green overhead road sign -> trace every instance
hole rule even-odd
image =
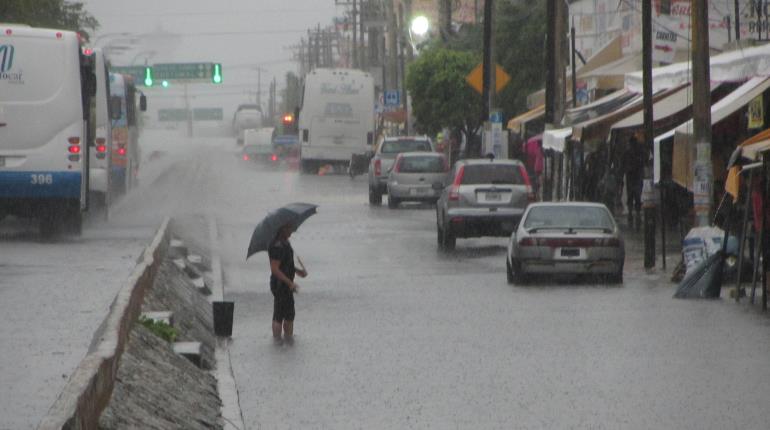
[[[176,122],[187,121],[189,116],[189,111],[183,108],[158,109],[158,120],[161,122]],[[222,108],[194,108],[192,119],[196,121],[221,121],[224,117]]]
[[[188,110],[181,108],[168,108],[164,109],[158,109],[158,120],[161,122],[173,122],[186,121],[188,118]]]
[[[222,108],[193,108],[193,119],[197,121],[201,121],[205,120],[212,121],[221,121],[224,117]]]
[[[135,82],[139,84],[143,84],[145,77],[145,66],[113,66],[109,68],[110,72],[114,73],[118,73],[132,76]]]
[[[152,65],[155,80],[185,81],[211,81],[214,74],[215,63],[163,63]],[[221,65],[218,72],[221,80]]]

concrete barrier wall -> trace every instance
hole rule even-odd
[[[86,356],[75,370],[67,384],[37,428],[41,430],[56,430],[60,429],[73,430],[97,429],[100,415],[109,402],[113,389],[121,355],[125,349],[132,326],[139,316],[146,291],[152,286],[156,274],[168,248],[169,238],[169,219],[165,219],[158,230],[151,244],[145,249],[139,262],[128,279],[119,291],[106,317],[92,344],[96,346]]]

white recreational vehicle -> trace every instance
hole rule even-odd
[[[96,92],[95,107],[95,140],[90,152],[89,167],[89,190],[91,194],[90,205],[98,207],[108,207],[110,203],[110,176],[112,145],[112,133],[111,120],[109,112],[109,101],[110,97],[107,66],[104,55],[101,49],[96,49],[92,52],[95,59]]]
[[[93,136],[92,101],[96,91],[93,57],[84,54],[77,34],[69,31],[0,24],[0,218],[6,214],[39,219],[42,235],[50,235],[62,229],[79,234],[82,224],[82,211],[87,210],[89,136]]]
[[[366,152],[372,142],[374,131],[374,81],[371,75],[361,71],[349,69],[326,69],[320,68],[309,72],[304,78],[298,123],[300,143],[300,160],[302,172],[314,172],[323,164],[347,165],[351,159],[352,155]]]

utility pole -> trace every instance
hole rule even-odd
[[[573,20],[570,31],[571,53],[570,61],[571,63],[571,73],[572,107],[577,107],[577,93],[576,70],[576,43],[575,39],[576,35],[576,31],[574,25],[574,17]]]
[[[735,35],[735,39],[736,41],[740,41],[740,7],[739,0],[734,0],[734,9]]]
[[[398,27],[396,14],[394,8],[393,1],[385,1],[387,26],[387,61],[388,65],[387,70],[387,87],[383,90],[398,89],[398,76],[397,53],[397,45]]]
[[[655,245],[656,211],[653,202],[649,201],[649,197],[652,193],[652,167],[649,162],[649,151],[653,146],[653,109],[652,74],[652,0],[643,0],[642,11],[643,61],[643,107],[644,129],[644,151],[639,153],[644,153],[644,181],[647,192],[643,193],[644,198],[642,202],[644,213],[644,268],[652,268],[655,264]],[[633,210],[630,206],[629,212]]]
[[[556,22],[556,2],[559,0],[546,0],[547,29],[546,40],[546,77],[545,100],[545,107],[544,118],[547,130],[553,128],[557,121],[555,109],[556,87],[557,87],[556,74],[556,46],[555,42],[557,29]]]
[[[404,135],[409,135],[408,108],[405,69],[405,47],[406,41],[404,16],[403,9],[403,5],[399,3],[398,16],[398,20],[400,25],[399,32],[399,49],[400,71],[400,88],[402,107],[404,114]]]
[[[443,41],[447,41],[451,34],[451,19],[452,13],[451,4],[451,0],[438,0],[438,10],[439,30],[441,37]]]
[[[692,24],[692,57],[693,117],[693,135],[696,151],[695,171],[693,178],[693,184],[694,206],[697,226],[710,226],[713,194],[713,169],[711,157],[711,115],[709,55],[709,37],[708,4],[707,0],[692,0],[691,18]]]
[[[358,12],[357,9],[357,0],[352,0],[352,28],[353,32],[352,39],[352,62],[353,68],[358,68],[358,51],[357,32],[358,34],[357,17]]]
[[[483,46],[483,54],[482,73],[483,77],[482,86],[482,122],[488,121],[490,112],[492,108],[494,90],[493,86],[494,66],[492,58],[492,20],[493,0],[484,0]]]
[[[359,55],[359,67],[361,70],[365,70],[367,66],[366,56],[365,39],[365,26],[363,13],[364,9],[364,0],[360,0],[360,5],[359,28],[359,45],[358,49]],[[369,7],[371,0],[370,0],[366,3]]]

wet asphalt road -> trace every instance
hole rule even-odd
[[[245,165],[233,157],[211,157],[205,162],[219,172],[220,204],[233,210],[217,210],[227,298],[236,302],[232,361],[248,428],[408,428],[647,429],[652,428],[705,429],[741,428],[766,429],[770,424],[767,400],[770,393],[770,320],[729,301],[673,301],[674,288],[665,274],[645,273],[638,250],[630,243],[624,286],[617,287],[550,279],[522,288],[506,284],[504,260],[506,239],[459,240],[457,252],[447,255],[437,252],[434,208],[410,205],[397,210],[367,205],[366,178],[302,176],[295,172],[269,171]],[[299,281],[295,345],[276,346],[271,338],[272,297],[268,289],[268,258],[262,253],[245,262],[245,248],[256,221],[270,208],[296,200],[320,204],[319,212],[292,237],[292,244],[307,266],[311,277]]]
[[[185,140],[154,136],[159,159],[144,166],[140,187],[117,206],[110,223],[88,227],[80,244],[88,255],[109,256],[99,247],[106,245],[119,256],[127,254],[126,239],[140,249],[164,215],[206,215],[218,220],[227,299],[235,301],[236,311],[231,357],[248,429],[362,428],[691,429],[768,429],[770,421],[770,366],[770,319],[729,301],[682,301],[670,299],[674,289],[665,274],[644,273],[639,252],[629,245],[624,286],[616,287],[551,279],[521,288],[505,283],[505,239],[459,240],[457,251],[448,255],[437,252],[433,208],[409,205],[397,210],[368,207],[365,177],[302,176],[295,172],[259,169],[238,160],[232,140]],[[297,298],[296,343],[292,346],[274,346],[269,329],[273,302],[268,286],[268,262],[264,253],[245,261],[246,245],[255,224],[268,209],[297,200],[320,204],[319,214],[311,218],[291,240],[310,272]],[[21,339],[54,355],[64,346],[23,331],[56,323],[65,328],[73,316],[24,304],[22,285],[36,285],[34,276],[84,272],[82,267],[44,261],[67,253],[67,246],[35,244],[23,238],[11,242],[13,257],[3,252],[4,274],[16,273],[0,285],[3,300],[10,298],[17,308],[28,305],[28,317],[5,322],[3,357],[24,362],[24,352],[10,352],[7,339]],[[87,311],[98,301],[100,311],[76,316],[99,324],[112,295],[97,301],[90,297],[73,312]],[[0,428],[31,428],[37,420],[12,420],[0,418]],[[84,353],[93,331],[72,332],[79,346],[73,350]],[[4,390],[0,404],[19,405],[13,390]],[[99,287],[99,276],[84,277],[82,291]],[[51,269],[21,268],[26,257]],[[0,369],[3,379],[18,377],[17,367]],[[45,400],[32,412],[43,413],[52,400]],[[48,388],[47,398],[54,399],[60,385]],[[102,236],[123,241],[112,244],[93,239]],[[36,373],[42,364],[26,360]],[[29,387],[45,391],[44,384]]]

